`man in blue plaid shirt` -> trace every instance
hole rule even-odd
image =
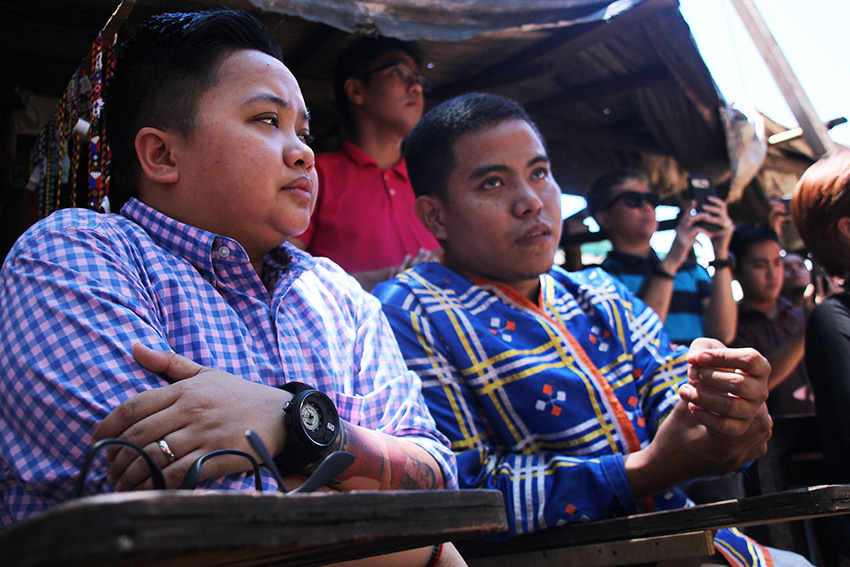
[[[435,489],[456,487],[454,457],[423,402],[419,377],[408,370],[377,300],[332,262],[305,254],[284,241],[306,228],[318,191],[306,104],[295,78],[281,62],[279,46],[265,27],[243,12],[217,11],[156,16],[144,23],[124,46],[105,96],[105,120],[114,160],[112,201],[127,200],[117,215],[79,209],[62,209],[25,232],[7,257],[0,277],[0,527],[9,526],[70,498],[83,456],[94,440],[118,436],[140,446],[161,465],[168,487],[176,487],[193,461],[216,448],[254,452],[243,435],[248,428],[256,431],[275,456],[286,461],[283,405],[292,395],[279,387],[296,380],[326,393],[339,411],[341,430],[335,447],[355,454],[354,463],[331,483],[335,489]],[[87,493],[151,487],[147,469],[135,453],[123,449],[96,460],[87,482]],[[253,481],[244,474],[248,461],[237,457],[219,459],[202,469],[204,488],[253,489]],[[402,563],[424,566],[433,555],[431,548],[408,552]],[[440,565],[462,564],[456,551],[442,554]],[[277,486],[263,468],[266,490]]]
[[[437,238],[445,255],[442,263],[424,262],[375,287],[410,367],[422,376],[424,395],[441,430],[449,437],[457,457],[460,488],[496,488],[504,494],[509,526],[507,538],[571,522],[685,507],[689,503],[677,485],[704,475],[734,470],[764,453],[772,424],[765,405],[770,364],[754,349],[729,349],[714,339],[696,339],[690,349],[673,346],[656,313],[599,268],[569,273],[552,265],[561,234],[560,189],[553,176],[543,138],[522,108],[513,101],[495,95],[469,94],[445,102],[428,112],[409,135],[404,151],[421,221]],[[809,565],[801,556],[762,547],[736,530],[719,530],[714,541],[719,555],[709,561],[737,566]]]

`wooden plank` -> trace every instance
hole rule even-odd
[[[467,558],[468,567],[555,567],[601,567],[633,565],[664,562],[669,565],[689,565],[698,566],[714,553],[713,530],[702,531],[650,538],[641,538],[601,544],[575,546],[571,547],[481,558]]]
[[[712,503],[682,509],[656,512],[589,522],[578,522],[519,537],[497,545],[468,542],[459,547],[466,556],[472,557],[524,552],[640,538],[647,538],[686,532],[733,527],[739,527],[850,513],[850,485],[827,485],[776,493],[736,500]]]
[[[423,491],[292,494],[166,491],[93,496],[66,503],[0,533],[0,564],[33,567],[50,565],[77,566],[179,566],[190,565],[247,567],[254,565],[311,566],[505,531],[507,526],[503,498],[499,491],[472,490],[468,491]]]
[[[803,136],[817,158],[834,153],[836,146],[829,136],[824,122],[818,117],[810,100],[752,0],[731,0],[778,86],[803,131]]]

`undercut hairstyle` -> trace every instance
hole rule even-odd
[[[752,248],[757,245],[767,241],[772,241],[781,244],[778,234],[771,228],[766,226],[752,225],[743,225],[736,228],[730,243],[729,252],[739,261],[748,255]]]
[[[839,219],[850,216],[850,150],[841,150],[833,155],[819,160],[806,170],[796,186],[791,205],[792,218],[800,236],[816,261],[829,275],[837,277],[847,277],[850,273],[850,248],[845,239],[840,237],[838,226]]]
[[[349,129],[353,127],[353,121],[348,99],[345,93],[344,84],[351,77],[368,80],[367,74],[372,70],[375,63],[383,54],[389,51],[400,51],[410,56],[421,72],[422,54],[417,44],[383,36],[363,36],[356,37],[344,46],[338,56],[334,70],[334,94],[337,107],[345,127]]]
[[[530,126],[545,147],[545,142],[539,131],[524,109],[515,101],[498,95],[477,93],[469,93],[446,101],[427,112],[414,128],[404,142],[403,151],[409,177],[416,196],[433,195],[445,203],[447,199],[448,180],[457,165],[454,147],[460,137],[512,120],[522,120]]]
[[[618,190],[631,181],[636,180],[646,183],[651,188],[649,177],[645,174],[632,169],[621,168],[594,179],[585,196],[587,204],[586,208],[588,215],[593,216],[598,212],[606,209],[613,199]]]
[[[246,12],[223,9],[186,13],[168,13],[154,16],[144,21],[132,36],[118,48],[114,74],[108,79],[104,89],[104,121],[107,139],[112,153],[110,200],[112,208],[116,210],[131,197],[136,196],[141,169],[135,149],[135,137],[143,127],[172,128],[185,136],[191,134],[196,125],[197,104],[202,95],[219,81],[220,64],[226,57],[239,50],[257,50],[281,61],[280,46],[266,27]]]

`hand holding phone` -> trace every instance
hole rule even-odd
[[[691,197],[696,203],[696,209],[697,213],[703,212],[703,208],[705,204],[710,204],[709,197],[717,196],[713,180],[708,174],[691,174],[688,178],[688,183]],[[696,225],[710,231],[720,230],[721,226],[717,224],[704,221],[700,221]]]

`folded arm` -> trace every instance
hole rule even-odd
[[[124,402],[106,417],[95,430],[94,439],[121,438],[143,447],[162,467],[167,487],[177,487],[191,464],[205,453],[221,449],[236,449],[249,452],[261,461],[243,434],[250,429],[258,433],[274,456],[283,452],[286,432],[283,423],[283,406],[292,395],[279,389],[247,381],[222,371],[197,364],[189,359],[169,351],[155,351],[138,344],[133,346],[133,355],[141,365],[162,376],[173,384],[144,392]],[[432,455],[413,442],[348,423],[343,422],[337,449],[351,452],[355,457],[353,464],[336,479],[333,486],[340,490],[436,489],[445,487],[442,470]],[[151,487],[148,469],[136,453],[125,449],[115,449],[108,480],[120,490]],[[200,478],[212,478],[250,470],[250,463],[238,457],[222,457],[205,464]],[[159,439],[165,439],[177,458],[170,463],[156,445]]]

